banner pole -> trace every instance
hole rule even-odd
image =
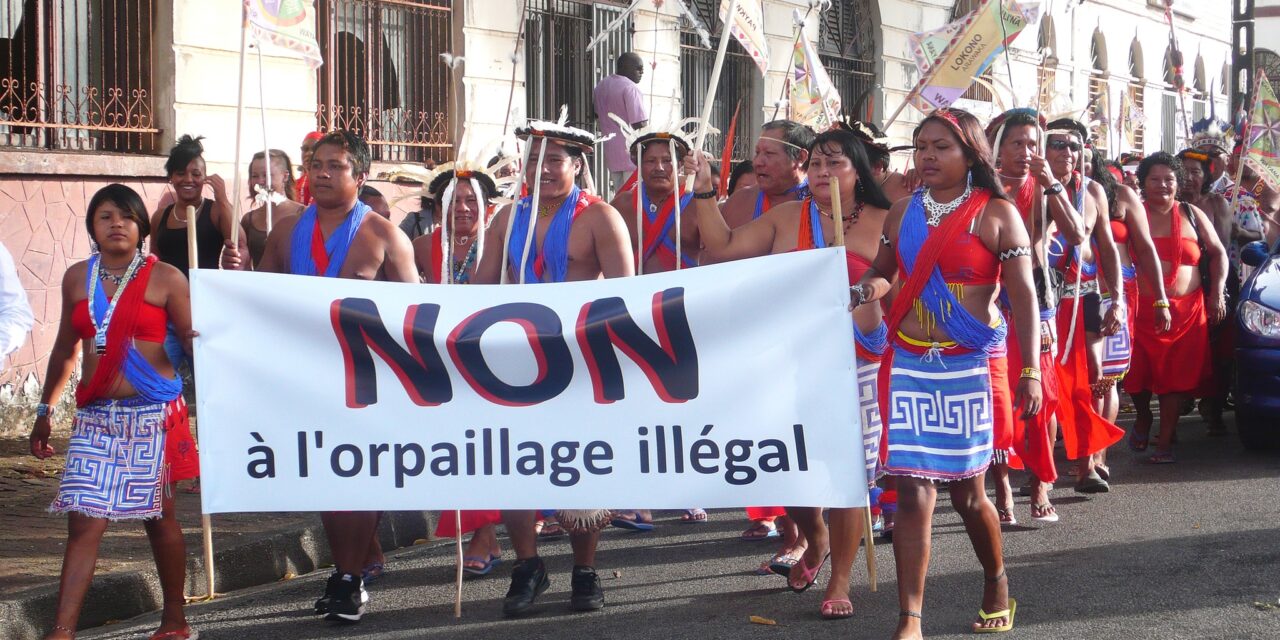
[[[202,500],[202,534],[203,554],[206,573],[207,600],[211,600],[216,596],[215,589],[215,571],[213,561],[211,518],[209,514],[203,510],[203,498]],[[187,226],[186,232],[187,238],[189,271],[198,269],[198,249],[196,229],[196,217],[199,213],[194,206],[186,206]],[[197,437],[199,429],[197,426]]]
[[[259,77],[260,115],[262,127],[264,162],[264,171],[266,195],[265,205],[266,219],[266,230],[269,236],[272,229],[273,209],[273,201],[271,197],[273,187],[271,179],[273,164],[269,142],[267,140],[267,126],[265,102],[265,85],[263,67],[261,42],[257,48],[258,73]],[[238,161],[237,153],[237,177],[239,176]]]
[[[692,152],[701,153],[705,142],[706,134],[713,109],[715,96],[725,59],[731,29],[738,4],[738,0],[730,0],[726,14],[726,19],[723,24],[715,62],[699,120],[696,141]],[[686,179],[685,191],[692,192],[694,185],[695,176],[691,174]],[[682,222],[677,218],[674,222],[678,227]]]
[[[454,510],[455,528],[456,567],[455,590],[455,609],[454,607],[455,618],[461,618],[462,610],[463,572],[464,556],[462,538],[461,510]]]
[[[231,234],[232,245],[238,244],[241,210],[241,185],[242,181],[240,168],[241,138],[244,104],[244,81],[247,52],[247,33],[248,29],[245,5],[242,5],[242,23],[239,62],[236,119],[233,166],[233,178],[234,182],[232,203],[233,219]],[[268,169],[270,163],[268,158]]]
[[[1240,156],[1237,161],[1237,169],[1234,177],[1232,195],[1228,210],[1234,214],[1242,187],[1241,183],[1245,161],[1249,148],[1249,137],[1251,132],[1253,116],[1257,108],[1257,102],[1261,84],[1265,77],[1265,73],[1259,72],[1255,81],[1252,96],[1252,102],[1246,116],[1240,141]]]

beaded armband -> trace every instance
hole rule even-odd
[[[1007,261],[1016,257],[1029,256],[1033,255],[1029,246],[1017,246],[999,253],[999,258],[1001,262]]]
[[[882,245],[887,246],[891,246],[891,243],[886,234],[882,234],[880,237],[880,241]]]

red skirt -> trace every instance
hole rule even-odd
[[[784,507],[746,507],[747,517],[751,520],[765,520],[787,515]]]
[[[1071,333],[1072,306],[1077,300],[1064,297],[1058,311],[1058,325],[1059,351],[1067,354],[1065,365],[1059,355],[1059,402],[1056,413],[1059,420],[1066,453],[1069,459],[1075,460],[1104,450],[1124,437],[1125,431],[1096,413],[1088,366],[1088,349],[1083,313],[1077,314],[1075,331]],[[1073,338],[1070,344],[1064,342],[1069,335]]]
[[[1040,481],[1053,483],[1057,478],[1052,445],[1049,439],[1049,424],[1058,404],[1058,380],[1054,355],[1051,351],[1040,354],[1039,367],[1041,372],[1042,406],[1036,417],[1029,421],[1017,418],[1012,407],[1008,417],[1012,429],[1010,467],[1017,469],[1027,467]],[[1007,375],[1010,403],[1020,381],[1021,371],[1026,366],[1022,358],[1015,326],[1010,322],[1008,340],[1007,371],[1019,371],[1018,379]],[[1041,322],[1042,330],[1047,328],[1046,323]],[[993,387],[996,382],[993,367]]]
[[[191,433],[188,409],[183,397],[180,395],[166,406],[165,429],[165,462],[168,466],[169,481],[174,482],[200,477],[198,450]]]
[[[462,534],[470,533],[486,525],[501,523],[501,510],[461,510]],[[438,538],[450,538],[458,536],[454,512],[450,511],[443,511],[440,515],[434,535]]]
[[[1139,305],[1136,314],[1132,364],[1130,371],[1124,381],[1124,389],[1131,394],[1148,392],[1160,395],[1172,393],[1200,393],[1210,380],[1211,373],[1208,325],[1201,290],[1197,289],[1187,295],[1169,298],[1172,320],[1171,331],[1160,334],[1155,333],[1154,307],[1147,304]]]

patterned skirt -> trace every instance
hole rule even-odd
[[[889,374],[887,413],[887,459],[885,470],[888,475],[909,476],[943,482],[968,478],[983,473],[991,463],[993,452],[993,413],[991,379],[987,356],[979,352],[963,352],[959,349],[925,349],[898,341],[893,344],[894,353]]]
[[[115,520],[148,519],[160,517],[162,509],[162,491],[167,480],[165,423],[171,405],[151,403],[137,398],[119,400],[99,400],[77,410],[67,451],[67,463],[58,494],[48,510],[54,513],[78,512],[87,516]]]
[[[1128,372],[1132,355],[1132,335],[1131,330],[1132,314],[1128,314],[1115,335],[1103,336],[1102,373],[1101,391],[1105,393]],[[1130,265],[1122,268],[1125,297],[1131,308],[1136,302],[1136,269]],[[1112,296],[1108,295],[1102,299],[1101,310],[1104,317],[1112,305]]]
[[[876,479],[882,429],[877,382],[880,366],[880,359],[873,360],[865,359],[860,355],[856,361],[857,388],[862,431],[862,442],[864,447],[868,485],[874,485]]]

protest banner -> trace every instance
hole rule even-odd
[[[458,286],[414,285],[241,272],[197,271],[192,280],[196,373],[203,467],[202,497],[205,512],[348,510],[590,508],[635,507],[672,508],[783,504],[806,506],[864,506],[867,502],[845,266],[838,247],[623,279],[525,286]]]

